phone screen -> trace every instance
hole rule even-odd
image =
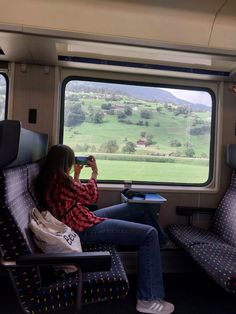
[[[76,164],[87,165],[88,157],[76,156],[75,157],[75,162]]]

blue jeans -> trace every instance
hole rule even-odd
[[[93,226],[78,234],[83,244],[84,243],[105,242],[117,245],[128,246],[133,245],[138,247],[138,281],[137,298],[141,300],[155,300],[164,297],[164,291],[161,266],[158,230],[153,226],[146,224],[134,222],[135,221],[144,219],[145,223],[159,224],[151,219],[143,204],[130,204],[124,203],[93,211],[97,216],[111,218]]]

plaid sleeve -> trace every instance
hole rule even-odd
[[[97,201],[98,197],[98,190],[96,181],[94,179],[90,179],[86,184],[82,184],[72,179],[70,185],[71,190],[74,194],[74,199],[84,205],[88,205]]]

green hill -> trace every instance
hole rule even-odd
[[[81,99],[81,102],[67,98],[65,122],[70,114],[70,108],[73,106],[81,106],[80,110],[72,115],[74,119],[70,126],[64,127],[64,142],[69,144],[76,150],[88,151],[91,147],[93,152],[103,152],[101,146],[109,141],[115,141],[118,146],[116,153],[121,153],[127,142],[131,142],[136,145],[135,152],[137,154],[157,155],[186,156],[186,150],[191,148],[195,153],[190,157],[204,158],[208,157],[209,152],[210,130],[209,119],[210,121],[210,112],[206,111],[202,112],[198,112],[191,111],[187,106],[161,104],[155,102],[135,101],[131,98],[122,96],[119,100],[108,100],[98,99],[98,95],[94,93],[87,98],[85,94],[78,93],[75,99]],[[96,121],[94,117],[99,112],[102,116],[101,120]],[[85,119],[81,122],[75,117],[79,119],[82,111]],[[137,145],[138,141],[143,141],[143,145]],[[128,107],[131,113],[125,114]],[[105,109],[107,104],[109,109]]]

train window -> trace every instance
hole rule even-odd
[[[91,154],[95,155],[99,166],[99,182],[110,182],[119,183],[128,180],[138,184],[158,184],[200,186],[206,186],[212,178],[214,130],[215,106],[214,93],[208,89],[161,85],[147,85],[121,81],[93,80],[75,77],[65,80],[62,95],[62,113],[60,141],[72,147],[77,155],[87,156]],[[83,171],[85,180],[89,176],[89,172]]]
[[[0,73],[0,120],[2,120],[6,119],[7,111],[7,80],[5,75]]]

